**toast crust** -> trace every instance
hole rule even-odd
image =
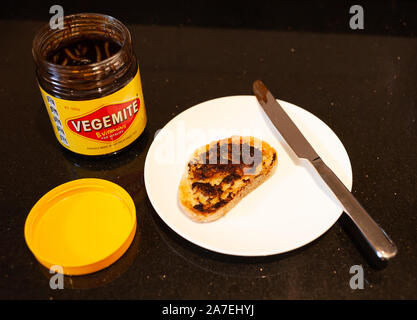
[[[270,177],[275,172],[278,160],[276,151],[266,142],[254,137],[231,136],[233,137],[212,142],[196,150],[189,161],[179,184],[178,195],[179,204],[190,218],[198,222],[209,222],[219,219],[234,207],[240,200]]]

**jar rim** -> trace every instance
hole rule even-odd
[[[122,30],[122,34],[124,35],[122,43],[120,43],[120,49],[113,55],[100,61],[84,65],[76,66],[67,65],[65,66],[53,63],[48,61],[45,56],[42,55],[40,51],[42,43],[48,39],[42,39],[42,37],[51,36],[55,33],[62,32],[62,30],[56,29],[51,29],[49,23],[42,26],[36,34],[32,43],[32,53],[34,60],[37,65],[43,65],[49,69],[54,69],[60,72],[66,72],[74,73],[74,71],[81,72],[93,69],[94,70],[118,60],[122,54],[123,50],[126,50],[131,43],[131,35],[127,27],[120,21],[112,16],[98,13],[89,13],[86,12],[82,13],[78,13],[64,16],[64,30],[65,28],[65,21],[71,18],[71,22],[75,22],[79,19],[92,18],[101,18],[109,23],[113,23]]]
[[[109,15],[93,13],[78,13],[64,17],[64,29],[53,29],[47,24],[40,28],[33,41],[32,53],[36,68],[36,72],[39,85],[57,96],[65,97],[71,100],[75,98],[80,99],[112,92],[118,86],[124,85],[133,75],[137,68],[135,55],[133,51],[131,34],[126,26],[117,19]],[[56,64],[48,59],[49,54],[72,40],[91,38],[106,38],[117,42],[120,46],[119,50],[109,57],[97,62],[83,65],[72,66]]]

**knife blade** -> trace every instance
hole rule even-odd
[[[311,145],[272,94],[260,80],[256,80],[253,84],[253,91],[265,113],[290,147],[299,158],[303,158],[308,160],[338,200],[347,215],[352,221],[358,229],[376,255],[381,260],[386,261],[394,257],[397,253],[397,247],[386,233],[371,217],[362,206],[359,202],[340,180],[336,175],[323,161]]]

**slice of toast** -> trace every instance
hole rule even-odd
[[[185,171],[180,182],[178,194],[180,204],[186,213],[194,220],[200,222],[210,222],[221,218],[241,200],[247,194],[265,181],[276,170],[277,160],[277,153],[268,143],[254,137],[231,136],[233,137],[213,142],[196,150],[188,163]]]

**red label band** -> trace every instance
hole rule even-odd
[[[121,137],[127,130],[135,119],[140,107],[140,102],[139,98],[137,98],[127,102],[105,106],[87,115],[78,118],[67,120],[67,126],[74,132],[84,137],[100,141],[114,141]]]

